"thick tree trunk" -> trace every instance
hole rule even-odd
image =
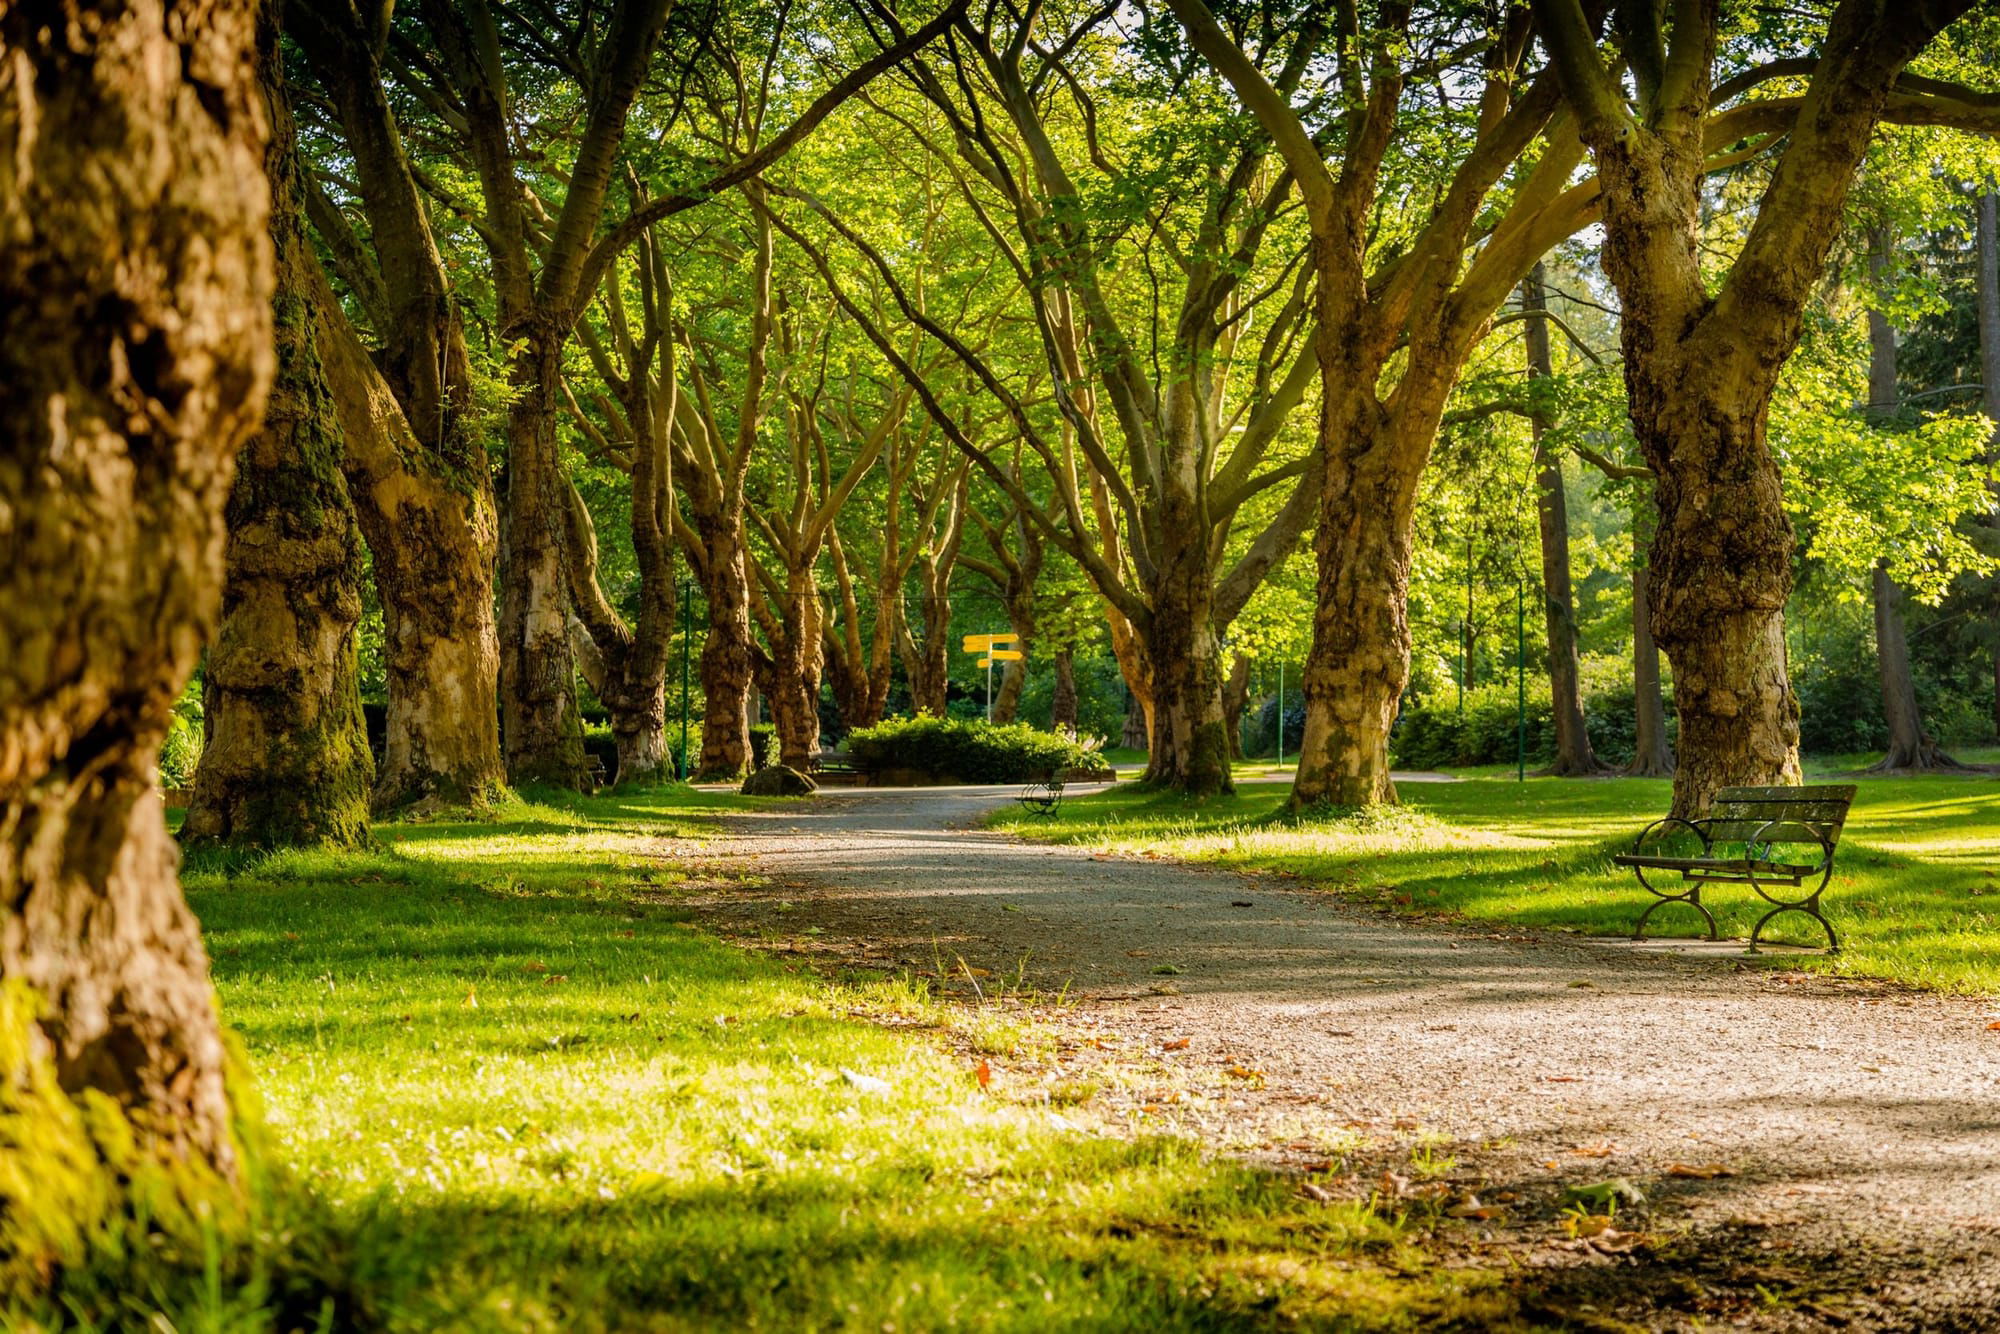
[[[1660,667],[1660,654],[1651,632],[1650,568],[1641,562],[1632,571],[1634,639],[1635,746],[1633,758],[1623,771],[1627,776],[1652,777],[1671,777],[1675,767],[1673,749],[1668,739]]]
[[[41,1153],[75,1151],[102,1165],[77,1177],[0,1136],[0,1251],[35,1268],[83,1260],[36,1227],[37,1214],[91,1237],[110,1199],[155,1195],[148,1214],[240,1173],[225,1055],[198,926],[181,896],[155,781],[155,752],[216,615],[234,454],[257,426],[274,369],[263,111],[255,78],[252,4],[39,4],[0,12],[0,326],[0,788],[0,1120],[27,1125]]]
[[[372,28],[349,7],[345,19],[331,6],[293,5],[298,40],[329,92],[353,158],[356,184],[367,217],[372,259],[340,216],[315,216],[338,268],[380,342],[379,357],[366,348],[321,273],[312,272],[319,347],[341,423],[347,484],[370,553],[384,621],[384,658],[388,701],[385,749],[377,770],[374,806],[383,813],[411,805],[480,808],[504,791],[497,704],[498,645],[492,597],[498,526],[485,443],[472,437],[471,375],[460,316],[389,101]]]
[[[1987,416],[1997,424],[1988,452],[1989,459],[2000,459],[2000,193],[1988,192],[1979,197],[1976,226],[1977,277],[1976,302],[1983,390],[1982,405]],[[1996,645],[1993,662],[1992,718],[1995,736],[2000,738],[2000,645]],[[2000,522],[1999,514],[1991,521]]]
[[[774,634],[770,634],[771,704],[782,764],[804,772],[819,747],[820,726],[818,708],[822,670],[823,614],[812,565],[788,570],[784,604]]]
[[[1038,629],[1033,607],[1031,588],[1025,599],[1009,599],[1008,608],[1010,628],[1016,639],[1012,647],[1023,655],[1020,659],[1006,662],[993,707],[993,722],[1010,723],[1016,720],[1026,683],[1029,656],[1032,652]]]
[[[1146,635],[1152,699],[1149,763],[1144,781],[1200,797],[1233,791],[1227,723],[1222,706],[1221,648],[1213,627],[1213,578],[1204,561],[1196,560],[1192,542],[1150,587],[1151,619]]]
[[[1127,710],[1124,716],[1120,744],[1122,748],[1146,751],[1149,747],[1149,725],[1145,703],[1138,695],[1134,694],[1129,698]]]
[[[361,612],[362,558],[359,533],[341,471],[342,443],[313,328],[310,268],[316,264],[304,232],[302,184],[290,113],[273,55],[259,68],[273,135],[265,157],[272,189],[272,227],[277,277],[275,316],[277,371],[262,430],[243,451],[228,508],[222,619],[207,659],[207,738],[181,838],[190,844],[217,843],[249,848],[360,844],[367,839],[373,764],[359,697],[355,628]]]
[[[1055,676],[1051,708],[1051,729],[1057,731],[1065,731],[1074,736],[1078,725],[1078,699],[1074,671],[1074,654],[1072,648],[1066,645],[1057,649],[1054,654]]]
[[[752,769],[749,732],[753,658],[748,596],[747,569],[740,516],[697,510],[698,530],[706,549],[702,567],[708,612],[707,632],[698,665],[704,697],[702,751],[696,774],[699,781],[726,782],[738,779]]]
[[[385,748],[377,772],[374,807],[380,813],[411,806],[482,807],[506,789],[500,755],[497,699],[498,643],[491,597],[498,530],[489,481],[483,471],[462,472],[429,453],[412,435],[404,411],[322,282],[316,300],[318,342],[344,439],[346,480],[370,554],[384,621],[384,655],[388,702]]]
[[[1529,420],[1538,458],[1537,505],[1544,600],[1544,615],[1555,738],[1555,757],[1543,774],[1562,777],[1591,776],[1609,771],[1598,759],[1589,740],[1582,697],[1563,470],[1559,456],[1541,448],[1548,423],[1538,410]],[[1554,374],[1546,319],[1530,318],[1525,325],[1525,343],[1531,379],[1546,381]],[[1545,311],[1544,267],[1538,262],[1521,288],[1524,309],[1532,314]]]
[[[905,628],[899,637],[901,654],[910,688],[913,713],[943,718],[946,714],[949,686],[949,659],[952,606],[947,592],[940,588],[935,593],[927,592],[923,599],[922,638],[918,639]],[[924,582],[927,588],[934,582],[927,576]]]
[[[1371,447],[1327,446],[1345,434],[1343,423],[1365,415],[1351,405],[1338,402],[1322,423],[1329,463],[1322,494],[1320,527],[1316,537],[1318,579],[1313,642],[1303,675],[1306,716],[1292,798],[1293,808],[1317,806],[1361,807],[1396,801],[1387,748],[1408,671],[1410,644],[1407,605],[1415,490],[1423,452],[1413,467],[1386,440]]]
[[[577,790],[584,786],[584,756],[575,697],[575,666],[568,633],[569,594],[563,526],[564,486],[557,449],[555,414],[562,337],[552,330],[530,333],[531,347],[517,359],[515,383],[519,393],[510,413],[500,632],[500,678],[502,738],[509,780],[518,784],[537,783]]]

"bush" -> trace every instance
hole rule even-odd
[[[847,733],[846,749],[867,772],[903,769],[974,783],[1025,782],[1048,773],[1073,769],[1103,770],[1104,762],[1093,748],[1023,723],[999,724],[925,716],[911,719],[894,719]]]

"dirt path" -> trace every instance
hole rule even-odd
[[[1745,1320],[1760,1328],[2000,1329],[2000,1030],[2000,1005],[1606,948],[1580,940],[1412,925],[1332,901],[1287,881],[1021,843],[974,827],[1005,795],[988,788],[832,792],[780,812],[738,818],[710,853],[724,873],[764,877],[764,887],[715,895],[706,906],[724,927],[884,966],[987,978],[983,994],[1020,975],[1047,992],[1067,984],[1076,1004],[1055,1009],[1062,1050],[1013,1074],[1020,1081],[1091,1078],[1106,1087],[1093,1109],[1118,1124],[1181,1129],[1235,1153],[1333,1171],[1327,1189],[1427,1194],[1502,1212],[1441,1225],[1440,1240],[1490,1264],[1496,1247],[1540,1273],[1566,1319],[1610,1317],[1666,1330]],[[1647,1201],[1621,1211],[1610,1240],[1572,1241],[1559,1225],[1563,1189],[1616,1177],[1638,1184]],[[1675,1166],[1727,1169],[1712,1180],[1672,1174]]]

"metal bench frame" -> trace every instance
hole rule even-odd
[[[1033,814],[1045,817],[1053,816],[1060,806],[1067,780],[1063,774],[1058,773],[1031,780],[1023,789],[1016,799]]]
[[[1670,903],[1684,903],[1698,910],[1707,923],[1709,941],[1718,939],[1716,920],[1699,898],[1704,884],[1744,883],[1772,906],[1753,927],[1748,953],[1758,954],[1762,929],[1785,912],[1800,912],[1818,922],[1826,934],[1830,953],[1840,951],[1837,935],[1822,911],[1819,901],[1830,880],[1836,846],[1856,788],[1849,786],[1726,788],[1717,793],[1708,818],[1690,821],[1670,815],[1646,827],[1635,841],[1632,852],[1614,857],[1614,863],[1632,869],[1643,887],[1656,897],[1634,926],[1632,940],[1642,940],[1644,926],[1653,913]],[[1702,855],[1680,858],[1646,854],[1643,849],[1655,834],[1678,827],[1691,831],[1702,841]],[[1820,856],[1810,864],[1775,859],[1774,850],[1783,846],[1816,846]],[[1678,893],[1649,881],[1647,871],[1679,873],[1683,886]],[[1718,856],[1717,845],[1742,845],[1741,856]],[[1802,897],[1782,897],[1771,891],[1787,886],[1797,890],[1809,887]]]

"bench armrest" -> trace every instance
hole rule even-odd
[[[1656,831],[1668,826],[1683,826],[1694,833],[1701,839],[1705,856],[1712,848],[1712,841],[1706,829],[1709,822],[1704,820],[1691,821],[1680,817],[1668,816],[1654,822],[1643,829],[1634,841],[1633,850],[1635,854],[1640,852],[1649,837]]]

